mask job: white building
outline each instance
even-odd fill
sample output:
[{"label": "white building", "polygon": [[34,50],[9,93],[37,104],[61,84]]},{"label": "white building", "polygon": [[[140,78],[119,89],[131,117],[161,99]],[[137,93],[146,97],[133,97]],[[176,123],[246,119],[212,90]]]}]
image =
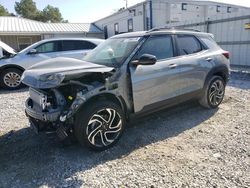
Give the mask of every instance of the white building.
[{"label": "white building", "polygon": [[243,13],[250,13],[250,8],[235,5],[220,3],[209,1],[187,0],[147,0],[143,2],[128,8],[129,9],[123,9],[109,16],[99,20],[95,22],[95,25],[102,29],[103,29],[106,39],[107,38],[114,35],[120,33],[135,31],[148,30],[155,27],[161,27],[171,23],[180,22],[197,19],[209,20],[209,18],[218,15],[223,15],[234,14],[238,12]]}]

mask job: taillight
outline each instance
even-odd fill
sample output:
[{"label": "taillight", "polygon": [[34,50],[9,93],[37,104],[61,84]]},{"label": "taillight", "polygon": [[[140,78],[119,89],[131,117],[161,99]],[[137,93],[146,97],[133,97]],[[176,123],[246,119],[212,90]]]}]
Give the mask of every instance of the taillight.
[{"label": "taillight", "polygon": [[225,51],[224,53],[223,51],[223,55],[228,59],[230,58],[230,53],[227,51]]}]

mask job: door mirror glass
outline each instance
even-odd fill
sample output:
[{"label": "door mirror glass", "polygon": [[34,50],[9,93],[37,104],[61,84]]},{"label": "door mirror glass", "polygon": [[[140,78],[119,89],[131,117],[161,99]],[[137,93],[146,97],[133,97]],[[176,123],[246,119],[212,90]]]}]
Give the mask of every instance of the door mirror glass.
[{"label": "door mirror glass", "polygon": [[135,65],[152,65],[156,63],[157,61],[157,60],[156,56],[148,54],[144,54],[138,59],[140,60],[136,60],[132,61],[132,64]]},{"label": "door mirror glass", "polygon": [[37,50],[36,49],[32,49],[27,53],[32,55],[34,54],[37,54]]}]

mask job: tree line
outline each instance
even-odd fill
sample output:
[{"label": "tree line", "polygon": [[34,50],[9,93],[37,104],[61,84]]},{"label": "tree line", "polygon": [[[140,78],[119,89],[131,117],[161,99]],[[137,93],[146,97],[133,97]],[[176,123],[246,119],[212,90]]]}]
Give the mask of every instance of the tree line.
[{"label": "tree line", "polygon": [[37,9],[36,4],[33,0],[22,0],[19,2],[15,2],[14,8],[16,13],[17,14],[11,13],[4,7],[5,6],[0,5],[0,16],[17,16],[34,20],[45,22],[50,22],[54,23],[63,22],[68,22],[68,21],[63,19],[61,14],[59,8],[48,5],[42,10]]}]

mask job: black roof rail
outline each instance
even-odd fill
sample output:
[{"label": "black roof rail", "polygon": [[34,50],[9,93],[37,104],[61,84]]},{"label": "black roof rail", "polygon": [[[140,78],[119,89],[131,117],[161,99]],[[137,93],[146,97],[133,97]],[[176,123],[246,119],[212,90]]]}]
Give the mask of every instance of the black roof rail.
[{"label": "black roof rail", "polygon": [[154,28],[153,28],[147,31],[147,33],[156,31],[167,30],[181,30],[188,31],[201,32],[200,30],[192,29],[187,29],[179,27],[156,27]]}]

